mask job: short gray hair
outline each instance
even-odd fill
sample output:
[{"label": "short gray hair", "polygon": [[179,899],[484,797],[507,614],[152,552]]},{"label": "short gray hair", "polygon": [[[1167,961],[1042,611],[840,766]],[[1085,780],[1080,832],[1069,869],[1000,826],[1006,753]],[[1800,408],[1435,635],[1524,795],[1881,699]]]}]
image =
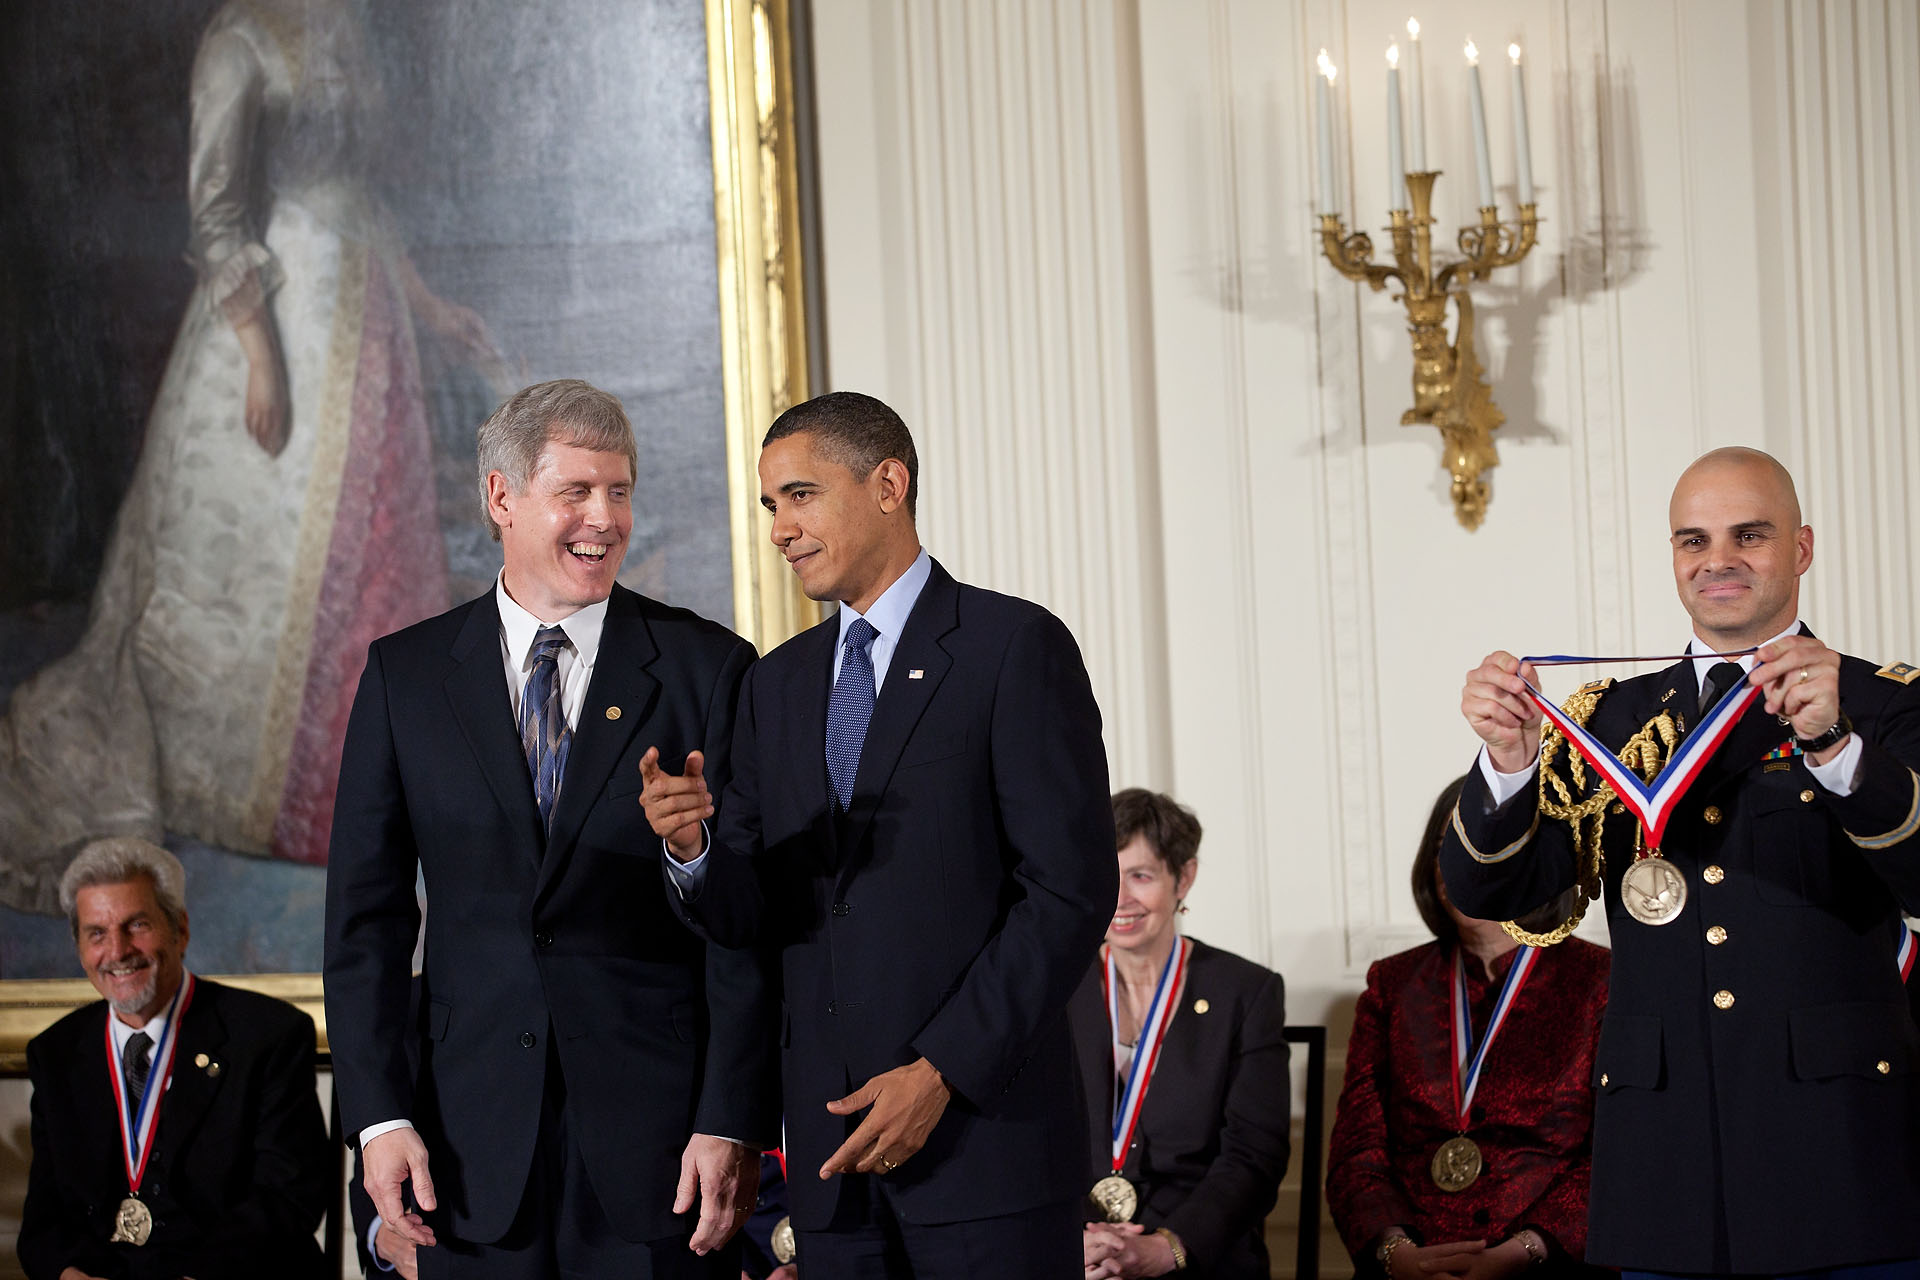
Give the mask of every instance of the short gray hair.
[{"label": "short gray hair", "polygon": [[143,878],[152,884],[157,902],[177,934],[185,923],[185,871],[176,855],[156,844],[137,837],[123,836],[98,839],[86,844],[62,874],[58,891],[60,904],[67,914],[72,932],[78,937],[77,894],[83,889],[99,885],[120,884]]},{"label": "short gray hair", "polygon": [[483,515],[494,541],[502,536],[488,506],[487,479],[492,472],[500,471],[513,493],[523,493],[548,443],[553,441],[594,451],[620,454],[627,459],[631,475],[637,480],[637,449],[630,420],[618,398],[579,379],[560,379],[530,385],[507,399],[478,428],[478,478]]}]

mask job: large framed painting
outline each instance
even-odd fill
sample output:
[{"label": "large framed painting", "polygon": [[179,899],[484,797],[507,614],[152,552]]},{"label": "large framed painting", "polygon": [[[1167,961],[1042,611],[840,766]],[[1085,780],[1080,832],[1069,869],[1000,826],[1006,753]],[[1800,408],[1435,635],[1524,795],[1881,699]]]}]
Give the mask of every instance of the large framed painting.
[{"label": "large framed painting", "polygon": [[195,969],[258,976],[316,1009],[326,844],[345,719],[370,639],[489,589],[501,560],[479,510],[473,430],[499,399],[530,380],[580,376],[622,397],[635,424],[641,462],[625,584],[731,623],[764,647],[813,618],[765,538],[752,477],[757,432],[805,389],[805,360],[788,0],[463,0],[390,6],[370,0],[88,0],[12,8],[0,52],[8,132],[0,142],[0,470],[9,480],[0,526],[0,980],[0,1056],[84,987],[40,985],[78,971],[56,887],[61,868],[84,839],[130,832],[164,840],[187,864]]}]

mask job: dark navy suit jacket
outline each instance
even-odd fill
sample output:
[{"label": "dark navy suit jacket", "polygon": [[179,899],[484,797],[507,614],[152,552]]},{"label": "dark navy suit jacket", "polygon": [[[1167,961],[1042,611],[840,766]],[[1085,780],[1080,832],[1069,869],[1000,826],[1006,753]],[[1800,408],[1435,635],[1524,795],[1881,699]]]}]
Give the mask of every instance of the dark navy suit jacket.
[{"label": "dark navy suit jacket", "polygon": [[924,1056],[941,1072],[955,1096],[923,1149],[887,1178],[899,1213],[913,1223],[953,1222],[995,1216],[1071,1199],[1084,1192],[1087,1131],[1064,1006],[1092,959],[1115,906],[1117,868],[1100,718],[1076,643],[1057,618],[1029,602],[958,584],[937,562],[899,637],[865,738],[850,810],[837,814],[824,765],[824,736],[839,620],[829,619],[767,655],[747,676],[734,735],[734,759],[699,894],[682,905],[691,922],[722,943],[760,946],[783,996],[779,1025],[789,1157],[797,1173],[789,1184],[795,1227],[815,1231],[829,1223],[843,1179],[812,1176],[860,1119],[831,1116],[824,1107],[876,1075]]},{"label": "dark navy suit jacket", "polygon": [[[573,1134],[608,1218],[633,1240],[663,1239],[690,1230],[692,1217],[671,1215],[681,1152],[694,1131],[773,1146],[779,1135],[770,1046],[752,956],[707,946],[674,917],[658,873],[659,846],[639,803],[638,757],[654,745],[674,770],[694,748],[705,752],[707,777],[725,783],[736,696],[753,648],[722,626],[616,586],[546,839],[510,708],[494,593],[373,643],[347,732],[329,863],[325,968],[328,1021],[346,1133],[389,1119],[410,1118],[427,1142],[440,1210],[458,1238],[487,1243],[508,1230],[532,1167],[551,1050],[558,1055]],[[424,874],[429,911],[417,1016],[410,1016],[409,970],[418,925],[416,867]]]}]

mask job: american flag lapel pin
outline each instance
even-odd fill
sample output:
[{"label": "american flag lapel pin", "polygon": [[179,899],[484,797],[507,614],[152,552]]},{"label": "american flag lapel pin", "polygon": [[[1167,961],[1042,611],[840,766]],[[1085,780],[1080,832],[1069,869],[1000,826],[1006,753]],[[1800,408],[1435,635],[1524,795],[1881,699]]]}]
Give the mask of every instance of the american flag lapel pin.
[{"label": "american flag lapel pin", "polygon": [[908,671],[908,678],[911,680],[919,680],[924,678],[924,669],[915,668]]}]

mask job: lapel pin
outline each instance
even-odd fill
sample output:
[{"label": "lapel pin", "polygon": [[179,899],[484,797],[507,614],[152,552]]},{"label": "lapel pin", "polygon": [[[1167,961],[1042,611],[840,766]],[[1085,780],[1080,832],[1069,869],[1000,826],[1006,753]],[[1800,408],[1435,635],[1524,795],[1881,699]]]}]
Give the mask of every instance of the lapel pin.
[{"label": "lapel pin", "polygon": [[1210,1008],[1210,1002],[1204,997],[1196,1000],[1192,1006],[1195,1014],[1204,1014],[1208,1012]]},{"label": "lapel pin", "polygon": [[618,705],[607,707],[605,714],[605,718],[609,721],[617,721],[621,718],[622,710]]},{"label": "lapel pin", "polygon": [[220,1076],[222,1069],[221,1064],[217,1061],[210,1061],[205,1068],[206,1073],[210,1079],[216,1079]]},{"label": "lapel pin", "polygon": [[196,1067],[204,1070],[209,1066],[210,1058],[206,1053],[203,1052],[196,1055],[194,1059],[194,1064]]},{"label": "lapel pin", "polygon": [[924,669],[910,669],[907,677],[911,680],[919,680],[924,678]]}]

